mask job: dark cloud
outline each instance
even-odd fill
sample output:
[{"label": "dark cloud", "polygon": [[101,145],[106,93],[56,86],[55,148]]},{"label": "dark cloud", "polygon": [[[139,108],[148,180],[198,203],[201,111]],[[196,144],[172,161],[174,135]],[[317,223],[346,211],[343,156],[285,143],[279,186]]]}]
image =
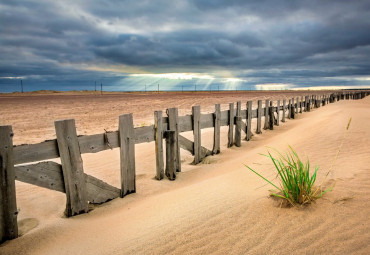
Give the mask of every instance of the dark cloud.
[{"label": "dark cloud", "polygon": [[[235,0],[141,1],[15,1],[0,2],[0,89],[11,80],[2,77],[28,77],[29,81],[61,84],[65,86],[80,88],[85,83],[90,85],[92,81],[104,78],[112,84],[127,81],[128,74],[137,68],[142,71],[163,73],[170,72],[200,72],[212,74],[217,78],[217,72],[226,71],[239,78],[248,79],[247,85],[268,82],[288,82],[296,84],[304,84],[308,83],[320,85],[335,82],[339,84],[357,84],[362,76],[369,76],[370,36],[370,3],[366,1],[327,1],[323,0],[303,1],[279,0],[239,1]],[[106,66],[128,66],[133,69],[111,70]]]}]

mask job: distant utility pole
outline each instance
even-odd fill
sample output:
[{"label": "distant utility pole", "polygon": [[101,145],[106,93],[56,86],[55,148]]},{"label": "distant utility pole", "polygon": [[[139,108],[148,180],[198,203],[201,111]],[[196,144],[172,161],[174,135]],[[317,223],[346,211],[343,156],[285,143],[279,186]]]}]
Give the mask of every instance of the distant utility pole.
[{"label": "distant utility pole", "polygon": [[23,89],[23,81],[21,79],[21,92],[23,93],[24,92]]},{"label": "distant utility pole", "polygon": [[97,89],[96,84],[96,80],[95,82],[95,93]]},{"label": "distant utility pole", "polygon": [[103,86],[101,82],[101,95],[103,95]]}]

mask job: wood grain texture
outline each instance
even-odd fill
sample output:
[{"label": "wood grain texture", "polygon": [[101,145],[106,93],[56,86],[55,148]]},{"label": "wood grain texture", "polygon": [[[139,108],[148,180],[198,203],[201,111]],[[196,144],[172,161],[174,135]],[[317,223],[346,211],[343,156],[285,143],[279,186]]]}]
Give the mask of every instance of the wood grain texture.
[{"label": "wood grain texture", "polygon": [[156,111],[154,112],[154,116],[155,144],[156,164],[156,179],[159,180],[163,179],[164,175],[164,171],[163,146],[163,128],[162,111]]},{"label": "wood grain texture", "polygon": [[251,130],[252,122],[252,101],[247,101],[247,114],[246,127],[247,127],[246,134],[246,140],[249,141],[251,140],[252,136],[252,128]]},{"label": "wood grain texture", "polygon": [[238,101],[237,104],[236,109],[235,126],[235,138],[234,142],[235,146],[240,147],[241,145],[241,124],[242,120],[241,113],[241,101]]},{"label": "wood grain texture", "polygon": [[14,160],[13,151],[13,134],[11,126],[0,126],[0,243],[5,242],[3,241],[13,239],[18,237],[18,233],[17,216],[18,214],[16,201],[15,178]]},{"label": "wood grain texture", "polygon": [[229,127],[228,132],[228,142],[227,147],[232,147],[233,145],[234,137],[234,124],[235,120],[234,103],[229,103],[229,110],[228,123]]},{"label": "wood grain texture", "polygon": [[276,125],[279,126],[280,122],[280,100],[277,100],[277,108],[276,113],[277,115],[276,120]]},{"label": "wood grain texture", "polygon": [[65,188],[62,167],[62,165],[51,161],[47,161],[43,162],[37,163],[36,164],[17,166],[15,168],[16,180],[20,181],[41,187],[61,192],[66,194]]},{"label": "wood grain texture", "polygon": [[215,106],[214,119],[214,137],[212,153],[215,154],[221,153],[220,152],[220,133],[221,121],[221,117],[220,104],[216,104]]},{"label": "wood grain texture", "polygon": [[133,123],[133,118],[132,114],[127,114],[119,116],[119,126],[120,148],[120,162],[121,184],[121,198],[128,194],[136,192],[136,184],[135,153],[135,141]]},{"label": "wood grain texture", "polygon": [[[180,134],[179,124],[178,109],[176,108],[171,108],[167,110],[168,120],[168,130],[176,131],[175,132],[175,137],[176,157],[176,163],[175,161],[176,170],[177,172],[181,172],[181,165],[180,146],[178,140],[179,132]],[[189,122],[192,123],[192,121]]]},{"label": "wood grain texture", "polygon": [[79,214],[88,212],[88,205],[86,193],[86,187],[84,179],[84,173],[82,160],[75,126],[75,122],[73,119],[56,121],[54,121],[58,145],[62,166],[63,176],[67,200],[66,203],[66,216],[69,217]]},{"label": "wood grain texture", "polygon": [[269,99],[266,99],[265,102],[265,118],[264,127],[265,131],[267,129],[269,129]]},{"label": "wood grain texture", "polygon": [[165,173],[168,179],[171,180],[175,180],[176,178],[176,161],[179,161],[175,158],[177,157],[176,152],[176,131],[172,130],[168,130],[170,131],[165,131],[166,145],[166,164]]},{"label": "wood grain texture", "polygon": [[193,130],[194,144],[193,142],[194,150],[194,159],[193,163],[196,164],[200,163],[202,159],[201,152],[201,132],[200,119],[201,115],[200,110],[200,106],[194,106],[192,107],[193,125]]},{"label": "wood grain texture", "polygon": [[262,130],[262,115],[263,111],[262,106],[262,100],[258,100],[257,117],[257,127],[256,132],[257,134],[261,134],[262,133],[261,128]]}]

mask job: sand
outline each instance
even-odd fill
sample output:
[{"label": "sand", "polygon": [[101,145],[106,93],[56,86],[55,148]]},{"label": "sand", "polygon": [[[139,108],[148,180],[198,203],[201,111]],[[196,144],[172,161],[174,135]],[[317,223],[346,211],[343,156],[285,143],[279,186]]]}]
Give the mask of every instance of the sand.
[{"label": "sand", "polygon": [[[222,154],[207,157],[201,165],[190,165],[192,158],[190,154],[182,150],[183,170],[174,182],[166,180],[158,181],[153,179],[155,174],[154,143],[136,145],[137,171],[137,193],[95,207],[90,213],[67,219],[63,217],[65,194],[17,182],[17,205],[21,210],[18,218],[21,237],[0,245],[0,254],[218,254],[368,254],[370,250],[370,174],[370,96],[362,100],[341,101],[300,115],[294,120],[288,120],[272,131],[268,130],[259,135],[255,134],[250,142],[242,141],[242,147],[225,148],[227,128],[222,128]],[[52,136],[53,116],[64,117],[70,113],[81,129],[96,133],[106,127],[101,122],[105,115],[109,120],[113,114],[104,111],[121,107],[116,95],[112,95],[111,101],[99,98],[95,100],[77,95],[64,96],[71,101],[67,104],[56,96],[47,104],[41,99],[33,99],[34,103],[16,96],[12,99],[1,99],[1,124],[12,124],[16,134],[21,133],[16,143],[38,142],[39,137]],[[269,161],[258,154],[266,152],[266,145],[284,151],[290,144],[302,155],[309,157],[311,164],[320,166],[318,180],[319,184],[332,163],[350,117],[352,122],[333,172],[329,175],[328,184],[336,183],[334,190],[309,206],[290,208],[280,207],[279,203],[269,197],[269,186],[245,168],[244,164],[251,165],[270,178],[274,178],[273,168]],[[145,102],[149,110],[145,109],[134,112],[141,121],[151,122],[154,107],[166,108],[167,104],[179,105],[181,112],[189,111],[191,105],[200,104],[202,108],[211,111],[214,103],[224,103],[239,100],[249,100],[246,95],[228,94],[212,101],[211,95],[203,95],[204,99],[196,97],[192,102],[191,97],[173,97],[169,102],[159,96],[158,103],[153,95]],[[85,172],[119,187],[119,153],[117,149],[94,154],[83,154]],[[213,132],[211,128],[202,133],[203,144],[210,149]],[[90,107],[76,109],[85,100],[95,102],[96,111],[92,112]],[[111,128],[115,127],[120,110],[137,108],[122,106],[111,121]],[[14,105],[14,109],[4,109],[4,100]],[[33,133],[28,133],[27,125],[36,122]],[[260,96],[272,98],[282,94],[265,94]],[[43,111],[41,106],[49,105],[52,109]],[[52,120],[51,124],[41,125],[47,119]],[[94,127],[83,121],[95,121]],[[84,118],[81,109],[86,110],[88,116]],[[40,111],[35,117],[35,110],[38,106]],[[45,116],[46,111],[53,115]],[[24,102],[29,102],[26,108]]]}]

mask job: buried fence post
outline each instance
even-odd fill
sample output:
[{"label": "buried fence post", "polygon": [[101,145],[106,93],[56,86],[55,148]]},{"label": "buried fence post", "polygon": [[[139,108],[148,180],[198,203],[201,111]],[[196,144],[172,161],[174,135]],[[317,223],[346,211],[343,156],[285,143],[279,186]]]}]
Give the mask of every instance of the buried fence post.
[{"label": "buried fence post", "polygon": [[240,147],[241,145],[241,124],[242,119],[241,114],[241,102],[239,101],[238,100],[236,109],[235,124],[235,146]]},{"label": "buried fence post", "polygon": [[192,120],[194,141],[193,146],[194,144],[193,152],[194,150],[194,162],[192,163],[196,164],[200,163],[202,159],[201,150],[201,135],[200,116],[200,106],[193,106],[192,109]]},{"label": "buried fence post", "polygon": [[252,114],[252,103],[254,102],[250,101],[247,101],[247,109],[246,113],[247,117],[246,115],[247,121],[246,121],[247,126],[246,133],[246,139],[247,141],[251,140],[251,138],[253,135],[251,131]]},{"label": "buried fence post", "polygon": [[163,124],[162,111],[155,111],[154,114],[154,120],[155,140],[155,144],[156,164],[156,179],[159,180],[163,179],[164,175],[164,170],[163,149]]},{"label": "buried fence post", "polygon": [[300,111],[298,112],[302,113],[303,101],[303,96],[301,96],[300,105]]},{"label": "buried fence post", "polygon": [[265,121],[264,128],[265,130],[269,128],[269,99],[266,99],[265,102]]},{"label": "buried fence post", "polygon": [[291,106],[292,102],[291,104],[291,99],[289,99],[288,104],[288,119],[292,118],[291,117],[291,108],[292,110]]},{"label": "buried fence post", "polygon": [[66,195],[66,209],[65,213],[67,217],[70,217],[79,214],[88,212],[88,204],[84,174],[83,163],[81,156],[80,147],[78,142],[75,124],[75,119],[70,119],[66,120],[54,121],[55,126],[57,141],[61,162]]},{"label": "buried fence post", "polygon": [[286,115],[285,110],[286,112],[286,99],[283,99],[283,107],[282,118],[282,122],[285,122]]},{"label": "buried fence post", "polygon": [[295,118],[295,111],[294,107],[295,109],[294,101],[294,97],[293,100],[292,98],[293,102],[290,106],[290,113],[289,111],[290,115],[290,118],[293,119]]},{"label": "buried fence post", "polygon": [[228,143],[227,147],[232,147],[233,145],[233,139],[234,119],[234,103],[229,103],[229,118],[228,122],[229,126],[228,135]]},{"label": "buried fence post", "polygon": [[221,115],[220,104],[216,104],[215,106],[214,121],[214,136],[213,151],[212,149],[213,154],[217,154],[220,153],[220,135],[221,119]]},{"label": "buried fence post", "polygon": [[119,130],[120,152],[120,161],[121,183],[121,198],[128,194],[136,192],[135,173],[136,172],[135,167],[135,139],[133,123],[133,118],[132,114],[127,114],[119,116]]},{"label": "buried fence post", "polygon": [[175,180],[176,178],[176,164],[177,160],[176,143],[176,131],[170,130],[169,131],[165,131],[164,133],[166,140],[166,164],[165,173],[169,180]]},{"label": "buried fence post", "polygon": [[178,108],[171,108],[167,110],[168,120],[168,130],[176,131],[175,132],[175,142],[176,156],[175,161],[176,159],[175,167],[176,165],[176,172],[181,172],[180,150],[179,137],[178,139],[179,134],[178,117]]},{"label": "buried fence post", "polygon": [[18,233],[17,216],[18,214],[16,202],[15,177],[14,161],[13,150],[13,143],[12,139],[13,135],[12,128],[11,126],[0,126],[0,194],[0,243],[1,243],[7,240],[13,239],[18,237]]},{"label": "buried fence post", "polygon": [[299,104],[298,106],[299,101],[299,97],[296,98],[295,112],[297,115],[299,111],[298,112]]},{"label": "buried fence post", "polygon": [[257,116],[257,127],[256,132],[257,134],[261,134],[262,133],[261,130],[261,120],[263,111],[262,108],[262,100],[258,100]]}]

